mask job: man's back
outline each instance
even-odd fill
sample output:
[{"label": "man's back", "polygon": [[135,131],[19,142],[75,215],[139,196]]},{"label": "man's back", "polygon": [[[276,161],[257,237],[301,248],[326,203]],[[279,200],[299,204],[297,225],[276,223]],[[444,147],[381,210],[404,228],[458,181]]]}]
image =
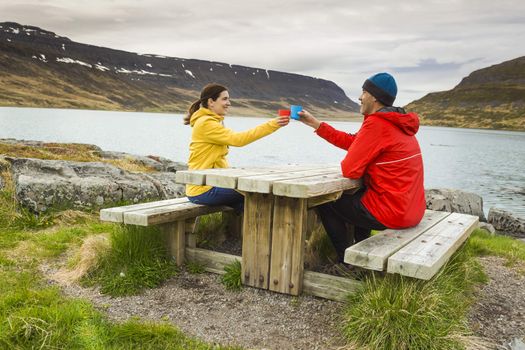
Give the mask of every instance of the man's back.
[{"label": "man's back", "polygon": [[363,174],[367,190],[362,199],[363,205],[381,222],[385,225],[392,228],[400,228],[414,226],[421,220],[426,206],[423,185],[424,181],[422,156],[418,142],[415,136],[419,126],[419,119],[417,115],[412,113],[406,114],[401,108],[394,111],[380,111],[366,117],[362,127],[356,136],[356,140],[352,144],[344,161],[349,166],[343,166],[345,174],[352,175],[354,169],[358,169],[366,163],[366,169]]}]

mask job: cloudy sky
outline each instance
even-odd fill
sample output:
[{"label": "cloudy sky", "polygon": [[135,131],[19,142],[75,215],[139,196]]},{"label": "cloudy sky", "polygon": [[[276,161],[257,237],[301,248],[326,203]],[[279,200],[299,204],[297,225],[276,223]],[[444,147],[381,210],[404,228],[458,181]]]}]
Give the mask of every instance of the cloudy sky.
[{"label": "cloudy sky", "polygon": [[445,0],[441,1],[423,0],[396,1],[362,0],[270,0],[260,1],[238,0],[215,1],[207,0],[105,0],[76,1],[66,0],[16,1],[0,0],[0,21],[13,21],[21,24],[38,26],[79,42],[136,52],[216,61],[308,75],[331,80],[343,88],[349,97],[356,102],[363,80],[375,72],[386,71],[395,75],[399,89],[396,105],[403,105],[430,92],[451,89],[465,76],[475,70],[525,55],[525,0]]}]

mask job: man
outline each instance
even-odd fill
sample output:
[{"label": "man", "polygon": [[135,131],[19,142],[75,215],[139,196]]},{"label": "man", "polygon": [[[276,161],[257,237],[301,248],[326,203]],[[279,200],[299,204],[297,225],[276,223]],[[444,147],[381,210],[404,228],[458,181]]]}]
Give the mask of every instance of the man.
[{"label": "man", "polygon": [[[420,148],[415,135],[419,127],[419,117],[413,113],[406,113],[401,107],[392,107],[397,94],[397,86],[393,77],[387,73],[379,73],[372,76],[365,81],[362,88],[360,112],[364,115],[364,121],[359,131],[353,135],[335,129],[325,122],[321,122],[306,111],[300,112],[300,120],[305,124],[314,128],[318,135],[334,145],[348,151],[341,163],[342,175],[352,179],[363,178],[364,187],[351,196],[343,194],[341,198],[334,202],[327,203],[318,207],[318,214],[336,250],[339,262],[343,262],[345,249],[351,245],[369,237],[372,229],[383,230],[387,228],[402,229],[417,225],[422,219],[426,206],[423,183],[423,163]],[[353,224],[354,228],[354,242],[349,241],[345,223]]]}]

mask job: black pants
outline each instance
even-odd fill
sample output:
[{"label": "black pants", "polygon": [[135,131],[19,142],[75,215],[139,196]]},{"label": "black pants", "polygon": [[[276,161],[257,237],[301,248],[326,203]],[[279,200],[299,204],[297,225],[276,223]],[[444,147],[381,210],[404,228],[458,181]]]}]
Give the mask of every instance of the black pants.
[{"label": "black pants", "polygon": [[[339,262],[343,262],[344,258],[345,249],[352,245],[369,237],[372,229],[377,230],[383,230],[387,228],[382,224],[360,203],[365,190],[363,189],[352,195],[347,195],[343,194],[337,201],[326,203],[317,207],[317,212],[328,235],[338,255]],[[347,233],[347,223],[354,226],[354,235],[353,240]]]}]

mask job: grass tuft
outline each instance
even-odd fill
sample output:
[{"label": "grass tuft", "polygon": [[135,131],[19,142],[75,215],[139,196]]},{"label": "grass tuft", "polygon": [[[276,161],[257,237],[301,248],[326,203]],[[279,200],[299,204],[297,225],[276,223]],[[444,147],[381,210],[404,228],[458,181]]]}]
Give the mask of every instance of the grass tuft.
[{"label": "grass tuft", "polygon": [[222,284],[229,290],[235,291],[239,291],[242,289],[241,272],[241,263],[239,260],[235,260],[233,263],[226,265],[224,269],[226,272],[221,278]]},{"label": "grass tuft", "polygon": [[384,277],[374,274],[367,278],[361,290],[349,296],[344,315],[343,328],[344,336],[351,345],[359,348],[364,347],[368,349],[427,349],[431,350],[446,349],[464,349],[464,344],[457,335],[469,335],[465,316],[472,299],[472,292],[476,284],[487,280],[478,262],[463,247],[431,281],[425,281],[389,274]]},{"label": "grass tuft", "polygon": [[119,227],[110,235],[111,249],[101,260],[97,268],[88,274],[83,280],[87,285],[99,284],[102,293],[113,296],[132,295],[138,293],[144,288],[152,288],[157,286],[165,280],[176,273],[176,267],[166,249],[163,237],[157,227],[140,227],[127,225]]},{"label": "grass tuft", "polygon": [[194,261],[187,261],[185,266],[188,272],[192,274],[201,274],[205,272],[205,268],[204,265],[198,262]]}]

